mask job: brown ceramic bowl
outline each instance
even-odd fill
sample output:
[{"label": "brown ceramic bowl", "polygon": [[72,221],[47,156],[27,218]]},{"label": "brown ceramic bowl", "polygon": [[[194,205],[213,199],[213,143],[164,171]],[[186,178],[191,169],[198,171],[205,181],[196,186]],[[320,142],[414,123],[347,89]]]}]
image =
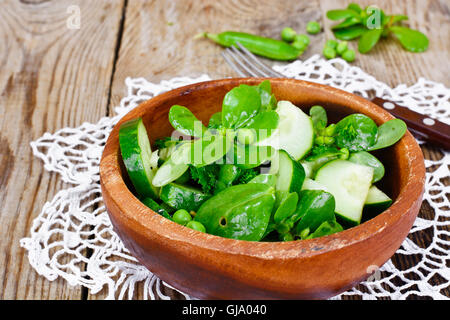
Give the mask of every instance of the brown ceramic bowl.
[{"label": "brown ceramic bowl", "polygon": [[[367,270],[374,271],[374,266],[381,266],[395,253],[409,232],[421,205],[425,175],[423,155],[413,136],[409,132],[393,147],[387,148],[376,154],[386,166],[386,174],[381,187],[395,200],[392,206],[381,214],[355,227],[333,235],[309,240],[284,242],[252,242],[229,239],[203,233],[184,227],[164,218],[141,203],[130,191],[119,151],[118,134],[121,122],[142,116],[152,142],[158,138],[170,135],[173,131],[167,117],[170,107],[175,104],[187,106],[197,117],[206,123],[211,115],[221,109],[222,99],[229,90],[240,84],[257,85],[262,79],[244,78],[217,80],[193,84],[162,94],[143,103],[126,115],[112,131],[105,147],[100,166],[101,185],[105,204],[115,230],[133,255],[154,274],[174,287],[194,297],[206,299],[321,299],[330,297],[350,288],[370,275]],[[358,96],[327,86],[291,79],[271,79],[273,91],[278,100],[288,100],[305,110],[318,103],[326,108],[332,121],[351,113],[363,113],[375,120],[378,125],[394,117],[374,104]]]}]

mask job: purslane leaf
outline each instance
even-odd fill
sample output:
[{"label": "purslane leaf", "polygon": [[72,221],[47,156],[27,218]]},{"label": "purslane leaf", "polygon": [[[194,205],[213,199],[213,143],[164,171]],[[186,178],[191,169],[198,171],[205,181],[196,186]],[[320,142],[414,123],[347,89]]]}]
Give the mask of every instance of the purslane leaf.
[{"label": "purslane leaf", "polygon": [[334,30],[345,28],[350,26],[360,24],[361,22],[361,18],[357,17],[349,17],[342,22],[332,27],[331,29]]},{"label": "purslane leaf", "polygon": [[379,39],[383,31],[382,27],[379,29],[374,29],[368,30],[362,34],[358,42],[358,49],[360,53],[366,53],[368,52],[375,46]]},{"label": "purslane leaf", "polygon": [[351,9],[340,9],[336,10],[331,10],[326,13],[327,18],[331,20],[340,20],[345,19],[351,17],[357,17],[359,16],[358,13]]},{"label": "purslane leaf", "polygon": [[361,36],[367,29],[362,25],[354,25],[349,27],[335,30],[333,30],[333,32],[336,38],[340,40],[352,40]]},{"label": "purslane leaf", "polygon": [[350,3],[347,7],[347,9],[353,10],[359,14],[362,12],[362,8],[358,5],[360,4],[354,3]]},{"label": "purslane leaf", "polygon": [[170,110],[168,117],[169,117],[169,121],[174,128],[178,131],[184,134],[197,137],[201,137],[204,132],[206,131],[206,127],[201,123],[201,121],[196,118],[190,110],[183,106],[177,105],[173,105]]},{"label": "purslane leaf", "polygon": [[393,33],[398,40],[405,49],[411,52],[423,52],[427,50],[429,43],[428,37],[424,34],[419,31],[411,29],[406,27],[398,26],[392,26],[389,30]]}]

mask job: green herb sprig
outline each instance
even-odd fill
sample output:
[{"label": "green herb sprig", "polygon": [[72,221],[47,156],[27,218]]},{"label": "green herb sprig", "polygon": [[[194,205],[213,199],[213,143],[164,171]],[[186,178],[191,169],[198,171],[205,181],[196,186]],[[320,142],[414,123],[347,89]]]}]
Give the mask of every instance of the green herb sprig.
[{"label": "green herb sprig", "polygon": [[326,13],[327,17],[331,20],[341,22],[333,26],[332,30],[336,38],[340,40],[351,40],[358,39],[358,51],[361,53],[367,53],[376,45],[381,38],[386,38],[392,35],[397,39],[405,50],[412,52],[423,52],[427,50],[429,43],[428,37],[420,31],[414,30],[402,25],[403,21],[409,18],[405,15],[386,15],[383,10],[374,6],[369,6],[363,9],[357,3],[350,3],[346,9],[331,10]]}]

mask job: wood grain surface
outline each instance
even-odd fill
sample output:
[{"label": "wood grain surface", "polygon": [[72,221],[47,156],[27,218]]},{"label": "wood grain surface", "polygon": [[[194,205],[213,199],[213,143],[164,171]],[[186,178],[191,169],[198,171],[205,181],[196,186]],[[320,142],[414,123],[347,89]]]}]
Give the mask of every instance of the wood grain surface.
[{"label": "wood grain surface", "polygon": [[[46,132],[53,132],[66,126],[77,126],[85,121],[96,122],[103,116],[112,114],[112,109],[126,93],[125,78],[142,76],[154,83],[177,76],[196,76],[205,73],[216,79],[235,75],[220,56],[222,48],[206,40],[192,40],[195,34],[205,31],[217,32],[233,29],[277,38],[282,27],[290,26],[299,31],[304,30],[307,22],[316,19],[322,23],[325,31],[313,37],[310,46],[301,59],[321,52],[325,40],[332,37],[329,27],[334,23],[325,17],[325,12],[330,9],[342,8],[350,1],[338,0],[288,0],[284,1],[254,0],[239,1],[191,0],[166,1],[110,0],[95,1],[81,0],[5,0],[0,3],[0,150],[0,202],[2,206],[0,213],[0,299],[104,299],[104,293],[91,296],[86,289],[68,286],[64,280],[58,279],[52,282],[37,274],[29,264],[25,250],[19,246],[19,239],[28,236],[32,221],[40,212],[45,202],[50,200],[64,185],[57,174],[45,171],[42,162],[33,156],[28,144]],[[360,5],[377,4],[387,12],[408,15],[410,25],[427,34],[431,40],[428,52],[417,54],[404,51],[395,40],[382,41],[369,55],[358,54],[354,64],[375,77],[393,87],[403,83],[412,85],[421,77],[441,83],[449,87],[448,65],[450,60],[450,4],[447,0],[372,1],[363,0]],[[80,28],[67,27],[71,14],[67,8],[77,6],[80,10]],[[416,257],[395,255],[393,263],[404,268],[414,264]],[[442,157],[437,148],[424,146],[424,156],[434,160]],[[409,236],[418,244],[425,244],[430,240],[423,233]],[[433,217],[434,212],[425,202],[418,216]],[[142,298],[142,291],[136,290],[135,299]],[[170,291],[164,292],[176,298],[182,297]],[[445,294],[450,295],[448,288]]]}]

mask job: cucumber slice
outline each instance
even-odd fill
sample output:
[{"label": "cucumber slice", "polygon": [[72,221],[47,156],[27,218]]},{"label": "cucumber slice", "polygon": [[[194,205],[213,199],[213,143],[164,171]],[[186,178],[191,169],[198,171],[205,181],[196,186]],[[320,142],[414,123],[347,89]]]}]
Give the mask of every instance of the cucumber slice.
[{"label": "cucumber slice", "polygon": [[328,192],[328,190],[325,186],[318,182],[314,180],[309,178],[305,178],[303,185],[301,189],[302,190],[322,190]]},{"label": "cucumber slice", "polygon": [[119,143],[123,161],[124,163],[131,181],[137,193],[141,196],[157,199],[158,189],[154,186],[151,183],[155,173],[151,165],[152,161],[152,152],[146,129],[141,118],[136,118],[123,123],[120,127],[119,134]]},{"label": "cucumber slice", "polygon": [[305,172],[305,177],[308,178],[312,178],[313,176],[313,167],[312,163],[304,160],[300,161],[300,163],[303,167]]},{"label": "cucumber slice", "polygon": [[366,198],[363,213],[365,219],[369,219],[377,215],[387,209],[392,203],[392,199],[389,197],[382,191],[373,185],[369,188],[368,194]]},{"label": "cucumber slice", "polygon": [[277,177],[276,188],[277,191],[286,192],[300,192],[305,178],[305,172],[303,166],[298,162],[293,159],[287,152],[283,150],[279,150],[278,155],[273,158],[272,161],[275,162],[273,167],[272,167],[268,174],[276,174]]},{"label": "cucumber slice", "polygon": [[201,190],[191,187],[174,183],[170,183],[163,186],[161,189],[160,197],[162,201],[177,210],[182,209],[189,211],[197,211],[201,204],[211,197],[211,195],[203,193]]},{"label": "cucumber slice", "polygon": [[287,151],[295,160],[299,160],[309,152],[313,145],[314,134],[312,121],[311,118],[300,109],[288,101],[279,101],[276,110],[279,116],[278,126],[269,137],[258,142],[256,145],[263,146],[271,146],[276,149],[280,150],[282,149]]},{"label": "cucumber slice", "polygon": [[318,170],[315,180],[326,187],[331,194],[335,197],[336,205],[335,211],[337,216],[350,225],[358,225],[361,221],[363,207],[366,200],[373,176],[373,168],[361,165],[345,160],[335,160],[326,164]]}]

